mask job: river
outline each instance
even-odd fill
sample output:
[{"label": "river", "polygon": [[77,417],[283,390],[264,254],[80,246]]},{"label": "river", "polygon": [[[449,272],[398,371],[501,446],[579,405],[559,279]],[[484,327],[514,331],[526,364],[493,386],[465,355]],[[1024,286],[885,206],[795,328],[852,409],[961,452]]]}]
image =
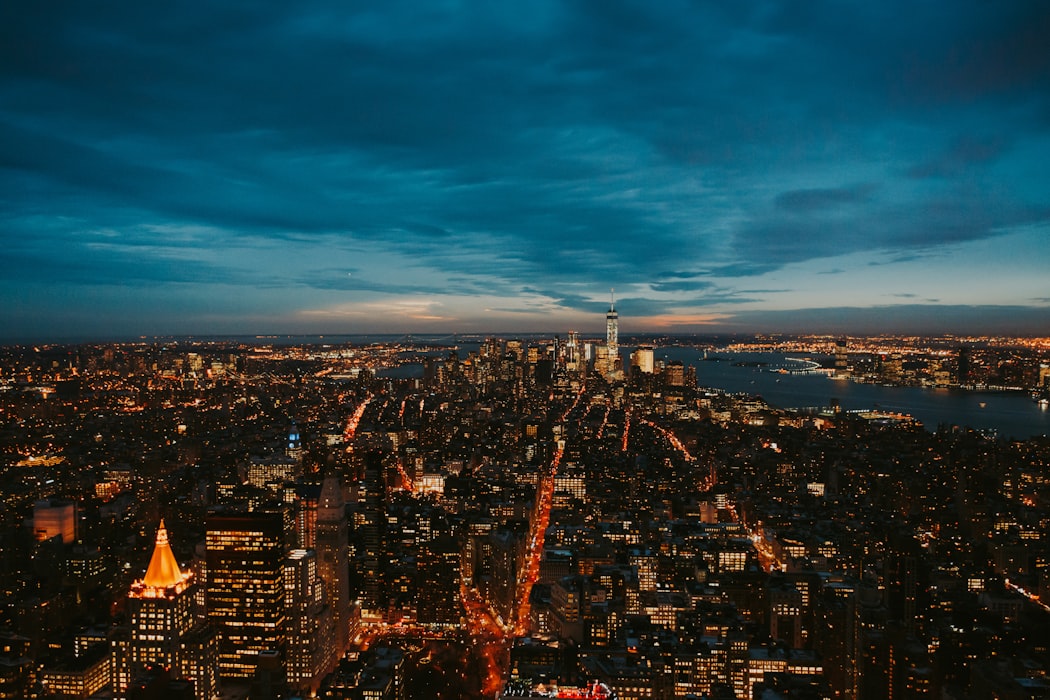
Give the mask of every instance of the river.
[{"label": "river", "polygon": [[[1050,411],[1043,409],[1024,392],[977,392],[955,389],[887,386],[832,379],[823,374],[782,374],[769,371],[769,367],[741,366],[733,363],[766,363],[772,366],[784,365],[786,358],[803,358],[809,356],[798,353],[745,353],[709,352],[710,356],[727,358],[719,361],[703,360],[703,351],[685,347],[656,348],[654,355],[657,360],[678,360],[696,367],[698,385],[730,392],[759,395],[773,406],[786,409],[828,407],[835,398],[843,410],[864,410],[877,409],[908,414],[921,421],[928,430],[934,431],[941,425],[966,427],[995,432],[999,437],[1025,439],[1032,436],[1050,434]],[[422,377],[422,365],[413,363],[379,372],[381,377]],[[634,347],[621,347],[625,368]],[[477,348],[476,344],[461,345],[460,357]],[[819,362],[827,357],[812,356]],[[427,354],[444,355],[442,351]]]},{"label": "river", "polygon": [[[783,364],[786,357],[803,358],[809,355],[790,353],[743,353],[709,352],[710,356],[729,358],[721,361],[703,360],[703,352],[694,348],[671,347],[655,349],[656,359],[678,360],[697,368],[697,381],[700,386],[760,395],[771,405],[782,408],[828,407],[834,397],[843,410],[878,409],[909,414],[922,422],[927,429],[934,430],[941,424],[962,426],[995,432],[1001,437],[1025,438],[1050,434],[1050,411],[1043,409],[1024,392],[977,392],[955,389],[887,386],[832,379],[822,374],[778,374],[761,367],[737,366],[733,362]],[[827,357],[813,356],[818,361]]]}]

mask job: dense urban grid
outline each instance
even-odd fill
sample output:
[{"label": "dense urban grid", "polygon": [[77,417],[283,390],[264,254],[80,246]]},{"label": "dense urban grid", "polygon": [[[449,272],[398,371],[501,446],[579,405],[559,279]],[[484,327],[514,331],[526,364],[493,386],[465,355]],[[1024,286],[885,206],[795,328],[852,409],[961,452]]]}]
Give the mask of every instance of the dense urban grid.
[{"label": "dense urban grid", "polygon": [[[905,415],[882,412],[788,411],[753,396],[707,388],[697,367],[658,359],[657,347],[689,340],[652,337],[628,355],[621,353],[617,313],[610,306],[605,337],[481,338],[469,348],[400,342],[281,345],[265,338],[238,342],[158,339],[133,343],[7,347],[0,357],[0,526],[0,698],[511,698],[1017,698],[1050,697],[1050,516],[1050,439],[1007,440],[958,426],[924,426]],[[784,350],[813,354],[801,368],[849,381],[1030,392],[1033,401],[1047,400],[1050,342],[1030,339],[762,337],[696,347],[713,352]]]}]

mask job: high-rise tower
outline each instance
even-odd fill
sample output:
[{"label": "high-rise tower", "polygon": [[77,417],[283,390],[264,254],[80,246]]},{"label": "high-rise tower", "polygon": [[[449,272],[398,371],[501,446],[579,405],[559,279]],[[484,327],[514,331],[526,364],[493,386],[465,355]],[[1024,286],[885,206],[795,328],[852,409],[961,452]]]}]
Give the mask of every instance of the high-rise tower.
[{"label": "high-rise tower", "polygon": [[319,576],[324,582],[328,603],[333,609],[336,628],[335,638],[337,657],[341,658],[346,649],[349,634],[350,608],[349,596],[348,525],[339,475],[331,471],[324,479],[316,513],[316,546]]},{"label": "high-rise tower", "polygon": [[289,685],[308,697],[315,696],[322,678],[333,669],[338,659],[334,638],[335,632],[332,608],[327,604],[323,582],[318,575],[316,551],[307,549],[296,549],[291,552],[285,562],[284,572],[287,624],[286,678]]},{"label": "high-rise tower", "polygon": [[835,344],[835,365],[834,376],[839,377],[849,377],[847,349],[847,338],[839,338]]},{"label": "high-rise tower", "polygon": [[263,652],[282,652],[285,646],[284,531],[284,515],[279,509],[242,512],[216,510],[208,514],[206,525],[207,606],[208,617],[220,630],[220,675],[224,678],[250,679],[255,671],[259,655]]},{"label": "high-rise tower", "polygon": [[567,370],[571,372],[576,372],[580,364],[580,345],[577,331],[570,331],[567,343],[565,349],[565,365]]},{"label": "high-rise tower", "polygon": [[161,520],[157,533],[155,547],[144,579],[134,582],[128,595],[127,604],[129,623],[126,633],[117,635],[113,643],[114,669],[113,689],[115,699],[127,698],[128,686],[151,665],[160,664],[170,669],[173,678],[185,678],[193,681],[195,697],[199,700],[207,700],[215,694],[217,686],[217,641],[213,630],[205,623],[195,623],[194,611],[196,586],[191,572],[181,572],[170,546],[165,525]]},{"label": "high-rise tower", "polygon": [[615,308],[615,298],[611,293],[611,302],[606,317],[607,323],[606,327],[607,333],[605,347],[597,347],[597,352],[595,360],[595,368],[606,380],[619,380],[623,378],[622,363],[619,352],[618,333],[618,314]]}]

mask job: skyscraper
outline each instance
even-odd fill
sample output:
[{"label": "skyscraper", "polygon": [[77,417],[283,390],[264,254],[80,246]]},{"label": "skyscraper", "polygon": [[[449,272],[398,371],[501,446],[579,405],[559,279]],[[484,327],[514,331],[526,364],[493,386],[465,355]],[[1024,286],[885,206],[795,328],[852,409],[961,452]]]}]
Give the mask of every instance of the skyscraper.
[{"label": "skyscraper", "polygon": [[418,557],[418,566],[420,582],[418,594],[418,620],[421,624],[452,629],[459,626],[463,615],[463,609],[460,600],[459,584],[461,577],[461,553],[456,541],[450,536],[443,536],[426,543],[420,550]]},{"label": "skyscraper", "polygon": [[328,603],[333,609],[336,631],[335,638],[337,657],[341,657],[346,649],[349,633],[350,606],[349,589],[348,524],[339,475],[331,470],[324,479],[316,513],[316,545],[319,574],[324,583]]},{"label": "skyscraper", "polygon": [[195,623],[194,609],[196,588],[192,573],[181,571],[171,550],[165,526],[161,520],[157,533],[155,547],[144,579],[134,582],[128,595],[129,625],[125,633],[116,635],[113,644],[113,696],[119,700],[126,698],[128,686],[138,677],[157,663],[170,669],[171,678],[193,680],[195,697],[199,700],[207,700],[215,694],[217,686],[217,644],[215,634],[206,623]]},{"label": "skyscraper", "polygon": [[615,308],[615,300],[612,296],[609,309],[606,315],[606,342],[604,347],[597,348],[597,354],[595,360],[595,367],[599,373],[608,380],[617,380],[623,378],[622,361],[619,353],[618,334],[618,314]]},{"label": "skyscraper", "polygon": [[285,644],[285,591],[283,581],[285,552],[284,539],[284,517],[280,509],[244,512],[218,509],[208,513],[206,524],[207,610],[208,618],[220,631],[219,660],[220,675],[225,678],[250,679],[254,673],[258,655],[265,651],[283,651]]},{"label": "skyscraper", "polygon": [[581,358],[579,338],[577,331],[570,331],[564,353],[565,357],[565,367],[568,372],[577,372],[581,364]]},{"label": "skyscraper", "polygon": [[286,679],[289,685],[307,696],[315,695],[322,678],[333,669],[337,660],[334,636],[333,612],[325,599],[325,590],[317,571],[317,557],[314,550],[296,549],[290,553],[284,564],[284,577],[287,623]]},{"label": "skyscraper", "polygon": [[847,349],[847,338],[840,338],[835,343],[835,367],[834,376],[841,377],[845,377],[849,376]]},{"label": "skyscraper", "polygon": [[645,346],[640,346],[631,356],[631,362],[632,366],[638,367],[638,371],[644,374],[653,374],[655,366],[654,357],[654,347],[650,345]]},{"label": "skyscraper", "polygon": [[295,421],[292,421],[287,441],[287,446],[285,452],[287,457],[297,460],[301,460],[303,452],[300,434]]}]

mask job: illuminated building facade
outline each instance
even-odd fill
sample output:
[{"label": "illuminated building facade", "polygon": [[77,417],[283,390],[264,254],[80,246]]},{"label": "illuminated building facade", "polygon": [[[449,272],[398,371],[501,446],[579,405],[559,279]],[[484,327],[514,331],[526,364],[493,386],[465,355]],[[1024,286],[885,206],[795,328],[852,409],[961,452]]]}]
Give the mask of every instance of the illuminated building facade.
[{"label": "illuminated building facade", "polygon": [[321,485],[313,483],[304,483],[298,481],[294,483],[286,483],[282,489],[281,501],[289,506],[295,518],[295,547],[303,549],[317,549],[316,534],[318,507],[321,494]]},{"label": "illuminated building facade", "polygon": [[618,313],[615,308],[615,300],[612,299],[606,317],[606,342],[604,347],[599,346],[596,350],[595,366],[598,372],[605,378],[610,380],[621,379],[623,374],[622,363],[619,352],[618,331]]},{"label": "illuminated building facade", "polygon": [[571,373],[577,372],[584,363],[581,356],[581,347],[579,339],[579,334],[575,331],[570,331],[564,351],[565,369]]},{"label": "illuminated building facade", "polygon": [[300,433],[294,421],[293,420],[288,437],[285,452],[286,456],[297,461],[301,461],[303,451]]},{"label": "illuminated building facade", "polygon": [[206,624],[196,622],[194,613],[196,588],[192,572],[182,572],[171,550],[165,526],[161,520],[154,549],[145,577],[133,584],[127,598],[129,623],[126,633],[115,636],[112,647],[112,677],[114,698],[121,700],[128,697],[128,689],[136,678],[158,664],[169,669],[173,677],[192,681],[196,699],[206,700],[215,694],[217,687],[217,645],[215,636]]},{"label": "illuminated building facade", "polygon": [[326,603],[324,586],[318,575],[318,565],[316,553],[312,550],[298,549],[290,553],[284,564],[284,579],[287,628],[286,678],[289,685],[307,695],[315,694],[323,677],[334,667],[337,657],[335,643],[335,628],[332,609]]},{"label": "illuminated building facade", "polygon": [[266,488],[277,494],[285,483],[295,481],[301,474],[301,463],[299,459],[284,454],[253,458],[248,469],[248,483],[259,488]]},{"label": "illuminated building facade", "polygon": [[843,338],[837,340],[835,344],[835,361],[834,374],[838,377],[845,377],[849,376],[847,349],[847,340]]},{"label": "illuminated building facade", "polygon": [[672,361],[665,366],[664,372],[665,382],[668,386],[675,387],[680,387],[685,386],[685,370],[682,362],[678,361]]},{"label": "illuminated building facade", "polygon": [[500,699],[521,698],[547,698],[567,700],[617,700],[618,694],[605,683],[593,682],[583,686],[574,686],[553,684],[553,687],[549,687],[545,684],[534,686],[527,681],[510,683],[499,696]]},{"label": "illuminated building facade", "polygon": [[420,576],[423,585],[419,586],[418,595],[417,617],[420,624],[440,628],[458,628],[461,623],[463,612],[459,594],[459,582],[461,577],[460,552],[456,542],[452,537],[440,537],[431,541],[420,550],[418,561]]},{"label": "illuminated building facade", "polygon": [[75,503],[71,501],[42,500],[35,503],[33,510],[33,530],[36,541],[44,541],[57,536],[61,537],[63,544],[72,544],[76,538],[76,526],[77,508]]},{"label": "illuminated building facade", "polygon": [[249,679],[254,673],[258,655],[265,651],[283,651],[285,646],[284,519],[281,510],[266,510],[245,512],[214,510],[208,514],[206,527],[207,617],[219,630],[219,671],[222,678]]},{"label": "illuminated building facade", "polygon": [[586,475],[580,470],[566,470],[554,477],[553,508],[567,508],[573,501],[586,502]]},{"label": "illuminated building facade", "polygon": [[71,698],[89,698],[109,685],[109,656],[101,645],[97,645],[88,652],[53,667],[45,667],[40,673],[44,697]]},{"label": "illuminated building facade", "polygon": [[631,356],[631,363],[633,367],[637,367],[640,372],[646,374],[653,374],[655,366],[654,359],[654,348],[651,346],[640,346]]}]

